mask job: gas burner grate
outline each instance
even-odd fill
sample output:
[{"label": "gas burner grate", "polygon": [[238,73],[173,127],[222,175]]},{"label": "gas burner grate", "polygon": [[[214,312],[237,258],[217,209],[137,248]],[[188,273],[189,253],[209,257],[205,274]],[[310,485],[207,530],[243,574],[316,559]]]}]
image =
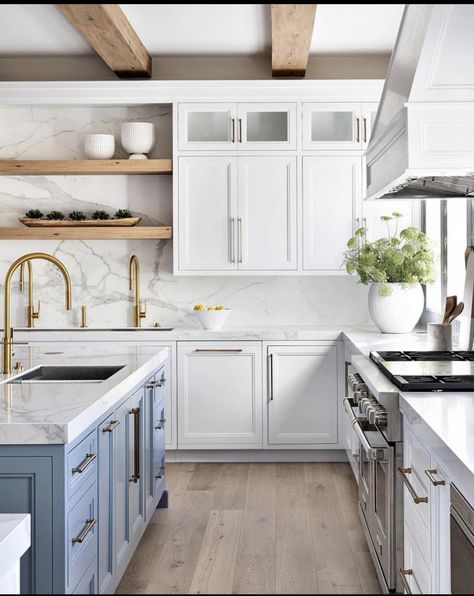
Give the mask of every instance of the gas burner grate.
[{"label": "gas burner grate", "polygon": [[465,359],[458,353],[450,351],[408,351],[404,353],[409,357],[410,360],[415,361],[461,361]]}]

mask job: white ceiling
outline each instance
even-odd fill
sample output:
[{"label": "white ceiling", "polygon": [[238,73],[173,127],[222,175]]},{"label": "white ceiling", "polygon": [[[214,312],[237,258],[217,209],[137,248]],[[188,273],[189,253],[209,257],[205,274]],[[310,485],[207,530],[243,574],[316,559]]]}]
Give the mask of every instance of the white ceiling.
[{"label": "white ceiling", "polygon": [[[151,55],[248,55],[268,52],[271,46],[270,4],[121,4],[122,8]],[[404,4],[318,4],[311,53],[324,54],[389,53],[393,48]],[[0,56],[39,55],[85,55],[93,53],[89,45],[76,31],[53,4],[1,4],[0,9]]]}]

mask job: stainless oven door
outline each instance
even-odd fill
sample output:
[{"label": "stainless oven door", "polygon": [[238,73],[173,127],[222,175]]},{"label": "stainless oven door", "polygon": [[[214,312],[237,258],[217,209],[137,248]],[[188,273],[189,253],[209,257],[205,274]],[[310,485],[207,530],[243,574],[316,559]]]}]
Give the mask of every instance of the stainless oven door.
[{"label": "stainless oven door", "polygon": [[[394,482],[395,478],[395,458],[394,447],[388,443],[377,427],[371,424],[364,418],[357,417],[351,407],[353,417],[352,425],[359,440],[359,505],[371,543],[371,551],[376,560],[379,573],[383,575],[383,580],[388,589],[394,589],[396,582],[394,559],[394,537],[393,533],[394,521],[393,517],[395,492]],[[350,400],[345,400],[345,409],[349,415]]]},{"label": "stainless oven door", "polygon": [[451,594],[474,594],[474,510],[453,484],[450,489],[451,497],[450,539],[451,543]]}]

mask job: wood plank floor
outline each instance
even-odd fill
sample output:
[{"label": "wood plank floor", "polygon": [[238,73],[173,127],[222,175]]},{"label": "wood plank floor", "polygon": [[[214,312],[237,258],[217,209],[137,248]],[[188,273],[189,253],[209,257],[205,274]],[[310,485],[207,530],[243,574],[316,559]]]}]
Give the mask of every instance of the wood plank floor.
[{"label": "wood plank floor", "polygon": [[321,594],[382,594],[360,523],[357,510],[357,488],[349,465],[344,463],[257,464],[168,464],[167,469],[167,482],[170,498],[168,509],[156,511],[117,591],[124,594],[290,594],[294,593]]}]

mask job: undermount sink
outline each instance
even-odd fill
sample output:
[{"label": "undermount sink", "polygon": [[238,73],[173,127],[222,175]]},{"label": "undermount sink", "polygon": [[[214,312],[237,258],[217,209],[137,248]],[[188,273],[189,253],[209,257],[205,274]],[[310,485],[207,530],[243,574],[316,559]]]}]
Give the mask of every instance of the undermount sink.
[{"label": "undermount sink", "polygon": [[121,370],[125,366],[87,366],[49,365],[42,365],[17,376],[9,381],[9,383],[99,383],[109,378]]}]

